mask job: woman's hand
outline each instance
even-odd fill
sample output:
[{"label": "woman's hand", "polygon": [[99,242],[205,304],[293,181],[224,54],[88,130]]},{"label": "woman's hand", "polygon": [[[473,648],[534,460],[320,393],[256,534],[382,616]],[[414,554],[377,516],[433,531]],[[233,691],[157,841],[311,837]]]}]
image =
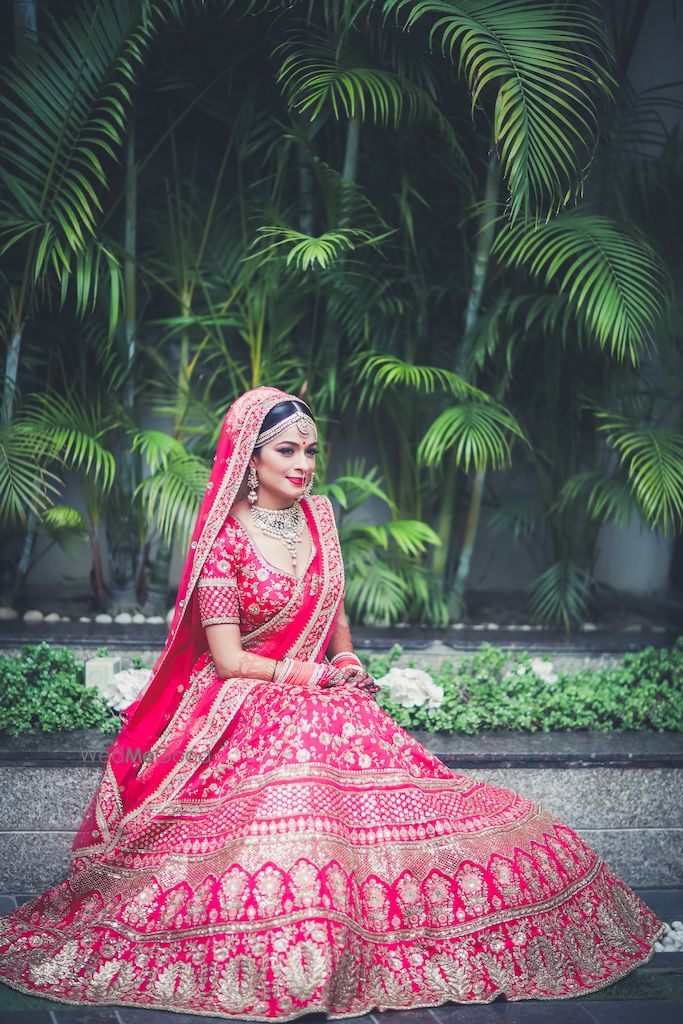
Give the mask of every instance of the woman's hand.
[{"label": "woman's hand", "polygon": [[328,689],[339,685],[351,687],[364,690],[373,694],[379,691],[380,687],[373,678],[364,668],[358,666],[350,665],[336,670],[328,681],[321,684],[321,689]]}]

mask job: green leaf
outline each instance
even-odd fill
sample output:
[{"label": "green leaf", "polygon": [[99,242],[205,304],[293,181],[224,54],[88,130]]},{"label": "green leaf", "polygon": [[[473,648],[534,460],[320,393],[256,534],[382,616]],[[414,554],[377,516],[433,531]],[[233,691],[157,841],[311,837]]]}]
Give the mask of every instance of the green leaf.
[{"label": "green leaf", "polygon": [[457,461],[467,472],[472,464],[477,471],[488,468],[501,468],[509,465],[511,456],[509,435],[525,440],[524,431],[511,414],[500,405],[491,402],[469,402],[444,410],[430,426],[419,444],[417,452],[418,460],[428,466],[436,465],[442,460],[446,452],[454,448]]},{"label": "green leaf", "polygon": [[440,45],[443,55],[457,61],[458,73],[464,77],[470,90],[472,114],[489,94],[493,101],[493,137],[510,191],[510,210],[513,220],[540,210],[558,210],[581,191],[599,128],[599,100],[611,94],[608,50],[598,18],[584,4],[500,0],[382,0],[385,17],[392,14],[406,31],[423,22],[429,26],[429,46]]},{"label": "green leaf", "polygon": [[652,340],[653,330],[665,308],[667,272],[661,260],[647,240],[633,229],[627,230],[605,217],[576,211],[563,214],[555,220],[531,230],[519,225],[502,228],[492,249],[503,264],[523,268],[533,276],[555,286],[568,300],[575,314],[582,320],[601,348],[606,348],[619,360],[628,356],[635,365],[643,348]]},{"label": "green leaf", "polygon": [[584,567],[570,558],[552,564],[535,580],[528,587],[533,615],[539,621],[569,630],[573,626],[585,620],[587,612],[591,581],[590,575]]},{"label": "green leaf", "polygon": [[606,436],[607,444],[618,452],[621,464],[625,466],[631,491],[650,528],[661,527],[665,535],[671,527],[677,533],[683,524],[683,431],[670,427],[636,428],[622,416],[598,409],[595,416],[600,420],[598,430]]}]

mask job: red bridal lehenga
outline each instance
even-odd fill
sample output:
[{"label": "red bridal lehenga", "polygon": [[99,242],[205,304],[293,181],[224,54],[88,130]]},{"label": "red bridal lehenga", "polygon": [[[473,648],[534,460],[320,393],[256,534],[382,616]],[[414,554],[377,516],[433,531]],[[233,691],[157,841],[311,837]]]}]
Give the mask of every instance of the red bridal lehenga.
[{"label": "red bridal lehenga", "polygon": [[108,756],[99,786],[73,845],[68,878],[0,919],[0,980],[21,991],[69,1003],[125,1005],[264,1021],[288,1021],[317,1010],[339,1019],[374,1010],[523,999],[557,999],[580,995],[608,985],[650,959],[662,923],[567,824],[521,795],[454,773],[396,723],[367,692],[351,688],[288,687],[247,678],[218,679],[207,646],[204,624],[239,621],[244,649],[266,656],[321,662],[343,599],[344,572],[331,504],[322,495],[301,499],[315,545],[301,580],[268,564],[230,511],[261,424],[270,407],[291,396],[273,388],[257,388],[240,397],[228,412],[190,548],[167,644],[145,689],[133,704]]}]

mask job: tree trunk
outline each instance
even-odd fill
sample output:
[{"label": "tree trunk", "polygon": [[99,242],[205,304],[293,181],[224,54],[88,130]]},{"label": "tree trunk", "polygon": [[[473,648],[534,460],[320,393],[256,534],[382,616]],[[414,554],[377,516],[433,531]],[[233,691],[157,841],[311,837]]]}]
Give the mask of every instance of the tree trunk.
[{"label": "tree trunk", "polygon": [[36,45],[38,41],[38,0],[13,0],[14,43],[15,47],[15,53],[19,55],[31,47]]},{"label": "tree trunk", "polygon": [[298,148],[299,190],[299,230],[303,233],[310,235],[314,234],[315,222],[315,178],[310,153],[304,145],[300,144]]},{"label": "tree trunk", "polygon": [[[342,175],[343,179],[353,182],[357,181],[361,122],[359,116],[354,116],[349,119],[347,130],[345,153]],[[339,222],[340,227],[348,226],[350,218],[347,199],[343,194],[342,199]]]},{"label": "tree trunk", "polygon": [[[487,170],[484,203],[480,217],[480,227],[477,237],[472,282],[465,315],[465,326],[462,351],[463,357],[467,352],[468,346],[478,318],[485,286],[495,232],[493,216],[498,195],[499,173],[497,153],[492,145]],[[449,604],[456,615],[461,615],[465,590],[469,577],[470,565],[477,534],[486,475],[486,470],[482,469],[476,472],[471,492],[463,540],[454,581],[449,594]],[[462,356],[458,370],[465,376],[464,361]]]},{"label": "tree trunk", "polygon": [[[16,56],[25,54],[38,45],[38,0],[13,0],[14,45]],[[23,325],[20,313],[8,347],[3,394],[3,414],[7,421],[11,419],[14,407],[23,334]],[[36,536],[36,518],[31,511],[28,516],[27,530],[13,586],[13,603],[20,599],[29,567]]]}]

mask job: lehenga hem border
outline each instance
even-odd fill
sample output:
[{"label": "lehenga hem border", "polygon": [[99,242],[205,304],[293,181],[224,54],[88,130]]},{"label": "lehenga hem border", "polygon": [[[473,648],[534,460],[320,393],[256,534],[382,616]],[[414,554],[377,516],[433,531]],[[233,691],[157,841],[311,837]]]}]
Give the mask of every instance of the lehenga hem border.
[{"label": "lehenga hem border", "polygon": [[[455,1005],[487,1005],[497,1000],[504,992],[498,989],[489,998],[462,1000],[448,998],[429,1003],[406,1003],[397,1005],[373,1003],[349,1013],[329,1013],[322,1007],[311,1006],[298,1010],[294,1015],[278,1017],[252,1016],[241,1012],[238,1017],[226,1017],[225,1022],[253,1021],[262,1024],[287,1024],[312,1013],[323,1013],[328,1020],[352,1019],[375,1011],[382,1012],[428,1008],[432,1009],[451,1003]],[[24,994],[68,1005],[98,1006],[103,1008],[120,1006],[138,1009],[159,1010],[206,1017],[216,1017],[219,1010],[202,1010],[159,1003],[143,1004],[130,1001],[119,1001],[103,1002],[87,1000],[73,1000],[40,992],[17,982],[0,978],[0,983]],[[662,925],[651,938],[651,947],[639,962],[630,965],[614,974],[609,980],[601,980],[591,985],[584,986],[585,992],[561,994],[553,996],[537,996],[521,994],[505,998],[502,1002],[516,1002],[527,1001],[550,1002],[556,1000],[579,999],[583,996],[608,988],[639,968],[649,964],[655,952],[654,945],[665,932],[666,924]]]}]

